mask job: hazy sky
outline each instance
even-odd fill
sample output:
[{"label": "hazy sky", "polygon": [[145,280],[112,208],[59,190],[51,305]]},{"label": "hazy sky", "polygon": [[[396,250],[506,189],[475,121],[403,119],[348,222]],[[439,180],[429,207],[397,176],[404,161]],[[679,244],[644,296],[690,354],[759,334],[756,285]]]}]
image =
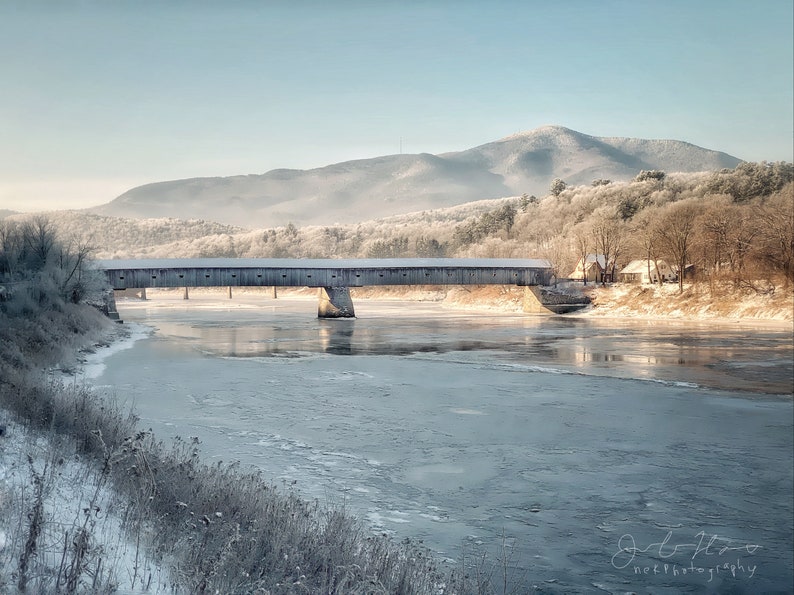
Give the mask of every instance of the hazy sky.
[{"label": "hazy sky", "polygon": [[400,153],[458,151],[547,124],[559,124],[590,135],[680,139],[747,160],[792,160],[794,50],[792,0],[717,0],[373,1],[156,1],[0,0],[0,209],[76,208],[100,204],[141,183],[189,177],[261,173],[276,168],[311,168],[350,159]]}]

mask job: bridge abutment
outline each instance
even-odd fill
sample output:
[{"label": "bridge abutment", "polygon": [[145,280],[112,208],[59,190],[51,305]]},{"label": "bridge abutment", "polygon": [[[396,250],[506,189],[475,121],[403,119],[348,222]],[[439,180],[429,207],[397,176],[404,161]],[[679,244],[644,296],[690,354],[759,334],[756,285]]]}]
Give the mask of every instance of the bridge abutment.
[{"label": "bridge abutment", "polygon": [[554,314],[555,312],[546,307],[541,300],[541,286],[530,286],[528,285],[524,287],[524,293],[522,309],[525,313],[534,314]]},{"label": "bridge abutment", "polygon": [[115,298],[115,292],[111,288],[105,295],[104,301],[103,310],[105,310],[108,317],[109,318],[119,323],[123,322],[121,319],[117,309]]},{"label": "bridge abutment", "polygon": [[355,314],[349,287],[322,287],[318,289],[318,318],[354,318]]}]

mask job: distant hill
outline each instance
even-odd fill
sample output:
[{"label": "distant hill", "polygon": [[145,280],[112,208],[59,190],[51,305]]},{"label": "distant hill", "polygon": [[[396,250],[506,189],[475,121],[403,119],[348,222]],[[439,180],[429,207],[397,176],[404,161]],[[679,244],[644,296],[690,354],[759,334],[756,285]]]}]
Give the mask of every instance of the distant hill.
[{"label": "distant hill", "polygon": [[668,173],[706,171],[735,167],[741,160],[721,152],[706,149],[681,141],[594,137],[559,126],[549,126],[511,136],[464,151],[435,155],[427,154],[393,155],[345,162],[309,170],[276,169],[264,174],[178,180],[149,184],[132,189],[105,205],[91,209],[94,213],[119,217],[142,218],[169,217],[184,219],[197,218],[250,228],[273,227],[293,223],[297,225],[349,223],[406,213],[452,206],[478,200],[526,194],[545,196],[553,179],[560,178],[570,185],[587,184],[598,177],[618,181],[631,179],[641,170],[659,169]]}]

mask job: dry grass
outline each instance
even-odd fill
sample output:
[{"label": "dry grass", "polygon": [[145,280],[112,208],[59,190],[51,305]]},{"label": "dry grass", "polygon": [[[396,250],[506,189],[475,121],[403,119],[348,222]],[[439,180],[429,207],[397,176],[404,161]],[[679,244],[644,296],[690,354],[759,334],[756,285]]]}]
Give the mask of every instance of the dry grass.
[{"label": "dry grass", "polygon": [[737,289],[727,286],[719,287],[712,290],[705,283],[689,283],[684,286],[684,293],[679,293],[677,284],[649,285],[616,284],[611,286],[592,286],[586,291],[593,301],[593,307],[587,315],[611,317],[616,316],[629,317],[670,318],[686,320],[710,320],[791,322],[794,318],[794,295],[781,289],[773,292],[761,292],[750,289]]}]

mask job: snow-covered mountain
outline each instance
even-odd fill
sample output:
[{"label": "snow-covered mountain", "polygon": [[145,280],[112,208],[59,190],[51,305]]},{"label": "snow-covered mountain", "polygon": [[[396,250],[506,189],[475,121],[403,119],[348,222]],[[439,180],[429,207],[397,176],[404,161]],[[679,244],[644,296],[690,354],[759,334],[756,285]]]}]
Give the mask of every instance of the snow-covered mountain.
[{"label": "snow-covered mountain", "polygon": [[593,179],[629,180],[642,170],[658,169],[668,173],[716,170],[735,167],[741,160],[724,153],[706,149],[682,141],[594,137],[559,126],[547,126],[491,142],[468,150],[437,155],[425,154],[393,155],[345,162],[309,170],[276,169],[261,175],[201,178],[161,182],[133,188],[107,204],[90,210],[98,214],[136,218],[171,217],[186,219],[197,218],[253,228],[279,226],[291,222],[297,225],[347,223],[430,209],[457,205],[476,200],[526,194],[547,195],[552,179],[560,178],[570,185],[589,184]]}]

